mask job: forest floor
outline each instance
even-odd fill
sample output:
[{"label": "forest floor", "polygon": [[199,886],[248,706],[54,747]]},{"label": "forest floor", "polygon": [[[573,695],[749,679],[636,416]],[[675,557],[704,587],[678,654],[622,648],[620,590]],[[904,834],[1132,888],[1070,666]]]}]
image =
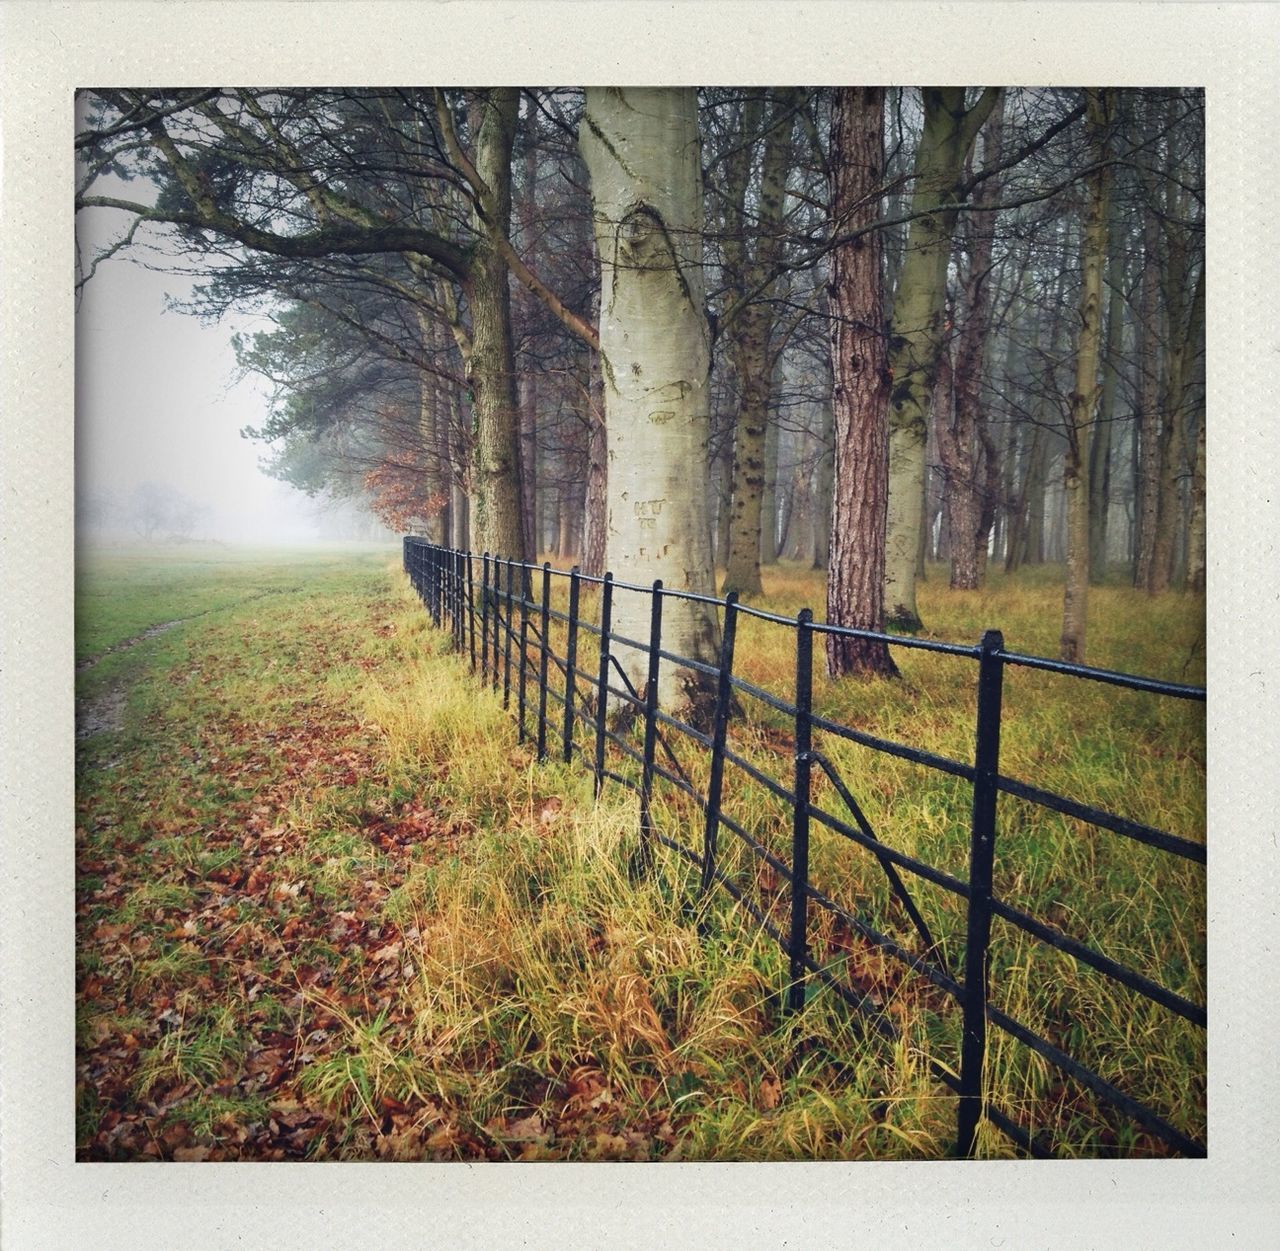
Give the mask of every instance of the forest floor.
[{"label": "forest floor", "polygon": [[[387,550],[203,554],[185,548],[166,554],[87,554],[77,586],[77,1145],[82,1160],[927,1158],[946,1155],[954,1134],[955,1098],[928,1073],[928,1058],[949,1055],[926,998],[888,986],[895,1016],[932,1022],[889,1043],[867,1034],[833,996],[819,995],[796,1017],[778,1011],[786,963],[772,940],[724,896],[690,913],[669,873],[633,882],[634,800],[608,790],[596,805],[581,767],[535,763],[499,696],[481,688],[430,625]],[[1182,836],[1203,838],[1203,707],[1180,717],[1046,691],[1034,680],[1008,701],[1023,723],[1005,736],[1015,773],[1057,786],[1116,773],[1101,798]],[[1010,815],[1010,848],[1041,855],[1008,871],[1010,894],[1021,891],[1203,1002],[1204,879],[1076,848],[1078,836]],[[995,972],[1021,1012],[1051,1031],[1087,1020],[1108,1078],[1137,1080],[1138,1092],[1188,1133],[1203,1134],[1204,1042],[1101,992],[1085,973],[1044,966],[1045,1001],[1029,991],[1027,951],[1012,945]],[[1093,662],[1186,682],[1203,680],[1203,600],[1170,595],[1153,606],[1121,587],[1096,593]],[[904,682],[819,687],[830,711],[934,749],[971,751],[972,673],[907,670]],[[1011,648],[1052,654],[1054,587],[1050,573],[1036,571],[964,596],[931,582],[921,605],[939,636],[972,642],[986,625],[1003,626]],[[945,789],[912,790],[892,767],[862,795],[877,829],[899,819],[907,852],[943,859],[956,834]],[[1025,1059],[995,1049],[990,1065],[1006,1104],[1057,1127],[1088,1112]],[[822,598],[817,575],[786,567],[769,575],[769,606],[788,613]],[[1082,1154],[1155,1154],[1160,1145],[1105,1122],[1075,1148]],[[745,674],[765,683],[792,662],[746,632],[738,644]],[[945,901],[921,902],[936,930],[954,944]],[[815,847],[814,865],[848,875],[836,852]],[[1010,1154],[999,1135],[983,1133],[984,1154]]]}]

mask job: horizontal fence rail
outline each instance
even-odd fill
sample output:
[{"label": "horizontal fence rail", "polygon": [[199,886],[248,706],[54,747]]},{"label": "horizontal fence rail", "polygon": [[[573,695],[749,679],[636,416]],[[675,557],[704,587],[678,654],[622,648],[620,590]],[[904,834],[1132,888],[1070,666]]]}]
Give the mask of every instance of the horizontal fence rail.
[{"label": "horizontal fence rail", "polygon": [[[1000,742],[1006,669],[1027,668],[1175,700],[1204,702],[1205,689],[1012,653],[993,629],[974,647],[816,623],[808,608],[792,618],[741,604],[733,592],[721,599],[649,585],[446,548],[412,536],[403,539],[404,570],[435,626],[450,631],[452,646],[516,714],[520,739],[534,742],[537,758],[579,759],[591,770],[595,795],[610,781],[639,795],[639,844],[633,871],[648,871],[659,844],[683,857],[697,874],[699,894],[721,887],[779,944],[788,966],[781,1001],[790,1012],[800,1011],[818,984],[860,1013],[873,1033],[895,1039],[899,1029],[876,995],[812,953],[815,908],[844,932],[922,980],[959,1019],[960,1037],[955,1069],[930,1060],[931,1074],[957,1097],[955,1154],[972,1157],[979,1123],[986,1121],[1032,1157],[1052,1154],[1035,1134],[990,1100],[985,1081],[991,1026],[1179,1154],[1203,1157],[1206,1146],[990,1001],[989,988],[993,917],[1203,1030],[1207,1008],[997,895],[993,880],[1000,795],[1009,796],[1203,867],[1206,846],[1000,773]],[[956,760],[832,721],[813,710],[813,641],[841,634],[969,661],[976,666],[973,760]],[[957,780],[968,787],[968,872],[964,878],[899,851],[880,839],[831,757],[812,746],[818,732]],[[870,853],[913,937],[913,950],[810,880],[810,842],[815,830],[829,831]],[[744,616],[794,634],[794,687],[788,700],[734,673],[739,623]],[[725,808],[729,767],[789,809],[790,857],[778,854]],[[664,605],[680,599],[715,607],[719,615],[719,653],[709,660],[685,657],[663,645]],[[789,762],[785,780],[772,776],[729,743],[729,727],[744,722],[744,699],[786,722],[775,751]],[[911,880],[930,885],[963,901],[963,959],[959,968],[949,966],[912,893]],[[695,727],[659,705],[662,664],[702,675],[711,687],[705,725]],[[753,898],[723,867],[727,839],[741,847],[780,885],[779,916]],[[618,592],[649,597],[648,641],[621,635],[614,628]],[[701,816],[669,830],[654,817],[657,784],[693,803]],[[676,742],[692,743],[706,757],[707,781],[695,782],[674,748]],[[815,777],[829,784],[843,811],[831,813],[815,795]],[[567,609],[553,607],[553,584],[567,582]],[[595,597],[595,614],[581,612],[584,589]],[[563,654],[552,643],[553,624],[565,634]],[[597,653],[584,667],[583,642]],[[696,830],[700,846],[679,841]]]}]

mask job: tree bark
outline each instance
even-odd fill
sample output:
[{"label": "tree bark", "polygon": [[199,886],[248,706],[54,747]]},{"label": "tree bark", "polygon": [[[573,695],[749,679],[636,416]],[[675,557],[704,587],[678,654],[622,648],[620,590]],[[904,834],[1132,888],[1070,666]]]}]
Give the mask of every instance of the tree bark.
[{"label": "tree bark", "polygon": [[1158,217],[1150,211],[1144,227],[1143,270],[1140,286],[1139,305],[1141,323],[1139,337],[1139,404],[1138,427],[1139,455],[1137,472],[1136,549],[1134,585],[1143,589],[1150,588],[1159,496],[1160,467],[1159,356],[1159,314],[1160,236]]},{"label": "tree bark", "polygon": [[1088,483],[1089,443],[1098,395],[1098,359],[1100,354],[1102,275],[1107,249],[1107,212],[1110,183],[1108,132],[1115,104],[1112,91],[1091,89],[1086,92],[1086,128],[1096,169],[1087,179],[1082,265],[1082,283],[1075,374],[1064,463],[1063,486],[1066,497],[1066,575],[1060,657],[1066,662],[1082,663],[1085,659],[1089,570],[1089,498]]},{"label": "tree bark", "polygon": [[539,549],[537,523],[539,496],[537,438],[537,399],[538,393],[537,376],[532,369],[527,369],[519,376],[518,391],[520,408],[519,421],[522,509],[521,519],[524,548],[534,560]]},{"label": "tree bark", "polygon": [[[830,295],[833,392],[834,466],[826,617],[830,623],[875,632],[884,630],[884,590],[885,532],[888,483],[888,440],[886,406],[890,383],[883,327],[883,280],[880,233],[873,231],[833,250]],[[831,197],[835,231],[848,233],[876,220],[884,162],[883,130],[884,96],[883,88],[838,88],[833,105],[831,141]],[[829,675],[856,673],[896,676],[897,670],[884,641],[828,635],[826,651]]]},{"label": "tree bark", "polygon": [[756,533],[756,544],[760,566],[776,564],[778,550],[779,504],[778,481],[779,438],[780,433],[776,420],[771,421],[766,417],[764,432],[764,458],[763,481],[760,494],[760,505],[759,526]]},{"label": "tree bark", "polygon": [[[951,589],[975,589],[979,586],[978,537],[981,521],[980,498],[977,483],[979,445],[976,438],[973,410],[962,412],[959,391],[959,369],[952,366],[949,348],[944,348],[939,358],[934,392],[933,411],[939,456],[943,471],[943,499],[950,570]],[[973,362],[968,360],[965,368],[972,368]]]},{"label": "tree bark", "polygon": [[1123,300],[1123,251],[1113,243],[1108,263],[1108,305],[1106,346],[1098,421],[1091,447],[1089,480],[1090,581],[1096,584],[1103,582],[1106,570],[1108,517],[1111,491],[1110,456],[1115,422],[1119,359],[1122,348]]},{"label": "tree bark", "polygon": [[[696,91],[685,88],[588,88],[579,139],[592,182],[593,213],[601,267],[600,347],[607,418],[608,462],[608,566],[621,580],[645,584],[660,578],[668,589],[714,595],[707,484],[710,335],[706,317],[702,247],[703,209]],[[706,605],[668,597],[663,604],[662,645],[665,650],[712,665],[717,659],[719,632],[716,616]],[[660,671],[658,699],[668,713],[704,724],[712,706],[715,686],[691,670],[663,662]],[[616,632],[647,643],[650,630],[650,597],[620,590],[615,596],[614,625]],[[644,682],[645,656],[623,647],[619,658],[640,686]]]},{"label": "tree bark", "polygon": [[831,396],[832,386],[828,385],[824,390],[824,397],[820,404],[820,429],[818,441],[818,459],[815,471],[814,504],[814,540],[813,569],[828,569],[830,564],[830,542],[832,519],[834,475],[834,416]]},{"label": "tree bark", "polygon": [[1192,354],[1190,388],[1194,401],[1187,404],[1188,414],[1195,413],[1196,429],[1192,467],[1187,543],[1187,588],[1202,593],[1206,587],[1206,444],[1204,390],[1205,355],[1204,350],[1205,311],[1204,296],[1204,275],[1202,269],[1193,303],[1192,329],[1189,336],[1190,350]]},{"label": "tree bark", "polygon": [[1203,268],[1198,278],[1189,314],[1184,312],[1187,261],[1184,243],[1180,240],[1170,248],[1165,300],[1168,318],[1170,344],[1166,357],[1166,374],[1156,524],[1148,589],[1151,594],[1160,594],[1168,589],[1172,581],[1175,539],[1180,513],[1180,480],[1185,471],[1186,449],[1187,402],[1204,324],[1204,297]]},{"label": "tree bark", "polygon": [[[524,503],[509,286],[507,265],[479,220],[467,292],[472,314],[472,346],[468,365],[476,422],[472,479],[474,539],[485,550],[513,559],[529,559],[521,525]],[[474,111],[476,122],[476,170],[488,189],[483,207],[485,216],[504,236],[509,232],[511,211],[511,156],[516,125],[519,93],[515,88],[498,88],[478,100]]]},{"label": "tree bark", "polygon": [[916,158],[911,208],[914,214],[896,292],[889,346],[889,496],[886,538],[885,602],[888,624],[913,632],[922,628],[916,604],[916,567],[919,556],[928,414],[942,342],[947,270],[957,213],[941,207],[957,197],[966,155],[1000,93],[988,88],[974,107],[966,111],[963,88],[924,88],[924,123]]},{"label": "tree bark", "polygon": [[733,498],[724,590],[755,596],[761,592],[760,565],[775,560],[775,489],[771,489],[769,451],[773,449],[773,485],[776,489],[776,427],[768,420],[774,368],[770,346],[775,315],[770,301],[777,279],[770,279],[781,252],[787,168],[796,91],[784,91],[775,96],[766,127],[758,205],[754,225],[748,228],[746,205],[751,162],[761,110],[757,98],[747,100],[738,149],[730,163],[732,209],[726,227],[741,234],[739,239],[726,239],[726,268],[731,271],[730,288],[739,299],[756,292],[739,310],[728,327],[731,355],[741,394],[734,436]]},{"label": "tree bark", "polygon": [[[938,422],[939,450],[944,452],[951,552],[950,586],[954,589],[977,589],[985,566],[985,548],[994,512],[989,497],[996,456],[981,401],[981,390],[992,312],[994,279],[991,273],[996,213],[985,207],[998,201],[999,177],[991,177],[980,184],[964,233],[968,254],[960,298],[964,319],[956,340],[950,429]],[[999,162],[1002,148],[1003,104],[994,108],[983,130],[983,162],[990,168]]]},{"label": "tree bark", "polygon": [[[603,377],[599,352],[593,349],[585,353],[583,369],[585,385],[581,393],[584,419],[588,426],[582,571],[592,576],[601,577],[605,572],[608,506],[607,493],[607,442]],[[593,301],[593,314],[599,323],[598,294]]]},{"label": "tree bark", "polygon": [[[447,537],[449,494],[445,480],[441,450],[444,423],[439,382],[434,373],[423,369],[419,374],[419,412],[418,429],[422,452],[422,466],[426,500],[424,521],[427,538],[434,543],[442,543]],[[436,341],[433,319],[420,307],[415,310],[423,354],[428,355],[435,351]]]}]

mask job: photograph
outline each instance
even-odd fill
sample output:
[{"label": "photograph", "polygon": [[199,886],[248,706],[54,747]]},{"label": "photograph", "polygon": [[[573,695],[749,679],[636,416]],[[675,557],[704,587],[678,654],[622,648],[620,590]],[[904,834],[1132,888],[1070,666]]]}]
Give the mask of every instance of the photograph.
[{"label": "photograph", "polygon": [[1206,1152],[1205,635],[1205,100],[1200,88],[754,87],[83,89],[77,124],[76,778],[77,1157],[85,1160],[736,1161],[1199,1156]]}]

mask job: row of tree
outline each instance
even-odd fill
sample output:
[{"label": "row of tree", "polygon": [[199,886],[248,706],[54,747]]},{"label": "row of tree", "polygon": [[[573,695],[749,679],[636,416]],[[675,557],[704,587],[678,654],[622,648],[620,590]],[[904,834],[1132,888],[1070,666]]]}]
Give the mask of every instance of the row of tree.
[{"label": "row of tree", "polygon": [[149,542],[158,541],[181,542],[192,539],[212,512],[207,505],[194,500],[172,485],[150,480],[139,483],[125,498],[107,490],[83,494],[77,499],[76,522],[79,533],[99,537],[111,535],[132,535]]},{"label": "row of tree", "polygon": [[[276,441],[274,472],[309,490],[360,492],[392,527],[419,527],[440,540],[528,559],[545,550],[623,579],[712,594],[719,563],[727,590],[758,594],[761,567],[782,553],[828,567],[828,619],[866,628],[920,629],[915,585],[928,555],[948,558],[952,587],[978,587],[988,566],[1061,558],[1066,566],[1062,656],[1084,658],[1088,582],[1119,566],[1150,592],[1204,583],[1204,295],[1203,96],[1195,90],[926,89],[210,90],[97,90],[83,95],[78,208],[124,210],[128,225],[111,251],[145,242],[208,272],[193,311],[257,307],[275,326],[238,343],[242,363],[276,384],[274,411],[257,434]],[[673,652],[711,659],[718,639],[714,612],[670,604],[663,632]],[[842,639],[827,650],[832,673],[894,669],[883,645]],[[700,683],[672,670],[665,697],[697,714]],[[644,638],[648,608],[621,597],[619,630]]]}]

